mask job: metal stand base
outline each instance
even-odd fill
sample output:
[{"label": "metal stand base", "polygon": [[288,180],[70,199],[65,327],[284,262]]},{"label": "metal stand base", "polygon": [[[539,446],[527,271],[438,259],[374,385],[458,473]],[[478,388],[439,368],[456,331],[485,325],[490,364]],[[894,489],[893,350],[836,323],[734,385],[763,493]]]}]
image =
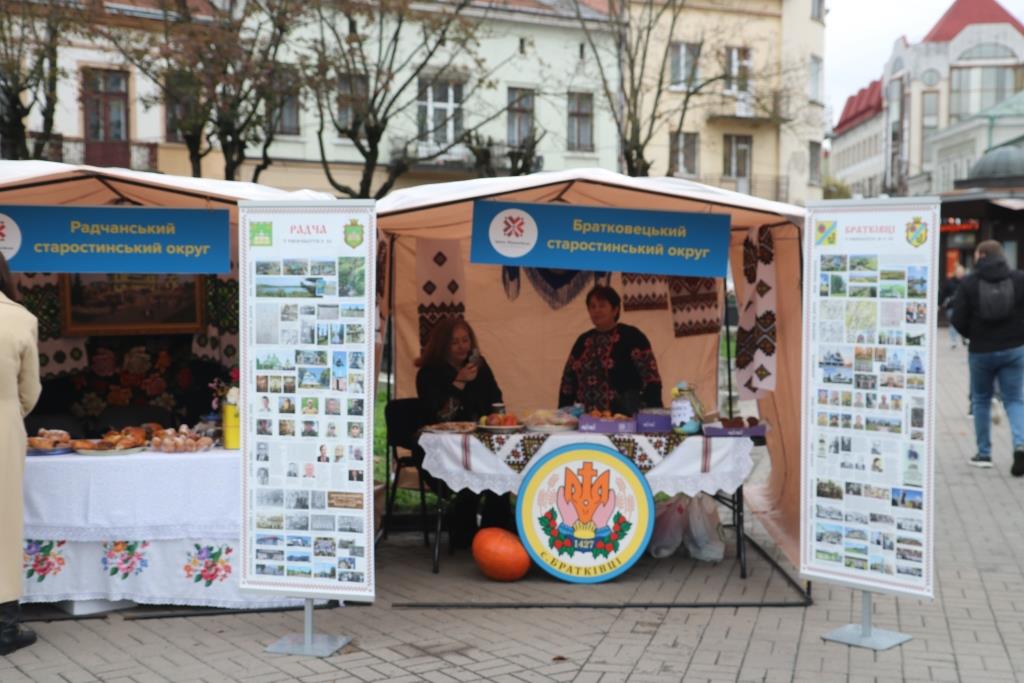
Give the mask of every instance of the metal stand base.
[{"label": "metal stand base", "polygon": [[268,646],[265,651],[269,653],[321,657],[328,657],[352,641],[350,637],[332,635],[313,632],[313,599],[307,598],[305,602],[304,613],[304,634],[289,634]]},{"label": "metal stand base", "polygon": [[833,641],[852,646],[861,647],[878,651],[884,651],[911,640],[912,636],[898,632],[881,629],[873,629],[871,621],[872,612],[871,603],[871,593],[867,591],[862,591],[862,624],[850,624],[834,630],[822,636],[823,640]]}]

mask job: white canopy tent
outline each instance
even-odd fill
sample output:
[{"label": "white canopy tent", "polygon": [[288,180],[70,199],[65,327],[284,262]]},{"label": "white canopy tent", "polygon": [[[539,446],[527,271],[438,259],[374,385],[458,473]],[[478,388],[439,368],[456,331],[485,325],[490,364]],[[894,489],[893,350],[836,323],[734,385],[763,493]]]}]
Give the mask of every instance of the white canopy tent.
[{"label": "white canopy tent", "polygon": [[[390,245],[386,300],[393,315],[398,397],[415,395],[413,359],[420,353],[416,244],[423,239],[457,241],[465,269],[465,310],[503,389],[507,405],[519,410],[553,405],[563,364],[574,337],[591,326],[584,307],[576,302],[554,311],[525,286],[513,301],[503,293],[499,266],[468,264],[474,199],[541,203],[554,202],[592,206],[729,214],[732,228],[730,254],[739,300],[743,301],[742,243],[751,227],[770,226],[774,238],[778,286],[777,390],[760,402],[760,413],[772,426],[768,441],[773,467],[769,483],[744,493],[788,557],[795,562],[799,535],[800,395],[800,342],[802,331],[800,276],[800,238],[805,211],[799,206],[765,200],[676,178],[635,178],[600,169],[576,169],[525,176],[480,179],[420,186],[395,191],[377,203],[381,244]],[[703,401],[715,403],[719,335],[675,338],[671,331],[671,313],[643,311],[624,314],[624,321],[640,326],[652,341],[667,391],[677,380],[686,379],[697,386]]]}]

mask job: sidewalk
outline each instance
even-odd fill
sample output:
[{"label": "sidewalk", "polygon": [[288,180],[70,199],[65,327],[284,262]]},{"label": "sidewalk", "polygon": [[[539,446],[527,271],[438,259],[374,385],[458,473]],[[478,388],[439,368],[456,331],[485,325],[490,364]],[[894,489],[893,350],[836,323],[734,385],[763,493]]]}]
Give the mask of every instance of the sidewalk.
[{"label": "sidewalk", "polygon": [[[859,593],[816,582],[810,608],[618,609],[430,609],[394,607],[393,603],[467,601],[572,602],[581,589],[570,588],[534,572],[524,583],[494,584],[479,579],[466,552],[442,556],[441,574],[430,574],[429,555],[417,533],[394,536],[378,550],[379,601],[372,606],[316,611],[317,630],[353,636],[354,642],[341,653],[323,660],[264,654],[264,647],[282,635],[302,630],[301,611],[131,621],[116,613],[103,619],[30,624],[40,634],[40,643],[0,660],[0,682],[181,681],[518,681],[1014,681],[1024,676],[1024,481],[1009,476],[1011,446],[1005,421],[993,429],[995,469],[979,470],[966,464],[973,451],[973,432],[966,404],[966,352],[939,350],[936,486],[936,600],[932,602],[878,596],[875,600],[875,626],[907,632],[914,638],[904,646],[880,654],[821,641],[822,633],[860,619]],[[587,601],[768,599],[793,600],[796,596],[751,552],[751,577],[741,581],[731,558],[714,568],[687,560],[645,561],[618,581],[590,590]],[[766,549],[773,547],[755,521],[750,531]],[[763,476],[767,462],[762,458],[754,477]]]}]

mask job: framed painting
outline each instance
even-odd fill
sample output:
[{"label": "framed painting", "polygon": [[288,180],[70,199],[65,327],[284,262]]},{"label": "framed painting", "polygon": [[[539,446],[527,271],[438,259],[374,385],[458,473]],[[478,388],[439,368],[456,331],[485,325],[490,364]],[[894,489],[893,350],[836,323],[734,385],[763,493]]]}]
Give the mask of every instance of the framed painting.
[{"label": "framed painting", "polygon": [[62,304],[62,333],[68,336],[176,334],[189,334],[205,330],[204,310],[205,295],[202,276],[190,275],[120,274],[70,274],[61,276],[60,289]]}]

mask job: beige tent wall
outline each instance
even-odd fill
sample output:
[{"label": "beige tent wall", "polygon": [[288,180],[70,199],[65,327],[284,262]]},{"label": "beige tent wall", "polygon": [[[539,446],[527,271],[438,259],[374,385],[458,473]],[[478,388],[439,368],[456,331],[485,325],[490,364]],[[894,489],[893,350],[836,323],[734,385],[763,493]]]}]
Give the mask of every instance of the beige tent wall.
[{"label": "beige tent wall", "polygon": [[[476,331],[482,352],[494,371],[509,410],[522,414],[532,409],[556,407],[561,373],[569,352],[578,335],[592,328],[582,294],[560,310],[553,310],[538,296],[529,282],[523,277],[519,296],[511,302],[502,288],[500,266],[468,264],[470,241],[467,237],[460,240],[463,261],[466,265],[466,318]],[[663,400],[667,403],[670,386],[684,379],[697,387],[702,402],[709,407],[716,405],[716,389],[718,334],[675,339],[671,313],[666,311],[622,312],[622,321],[640,328],[650,338],[664,383]],[[395,240],[395,313],[397,396],[403,397],[415,396],[415,369],[413,362],[419,353],[415,259],[416,239],[402,236]],[[621,292],[621,275],[615,274],[611,283]]]},{"label": "beige tent wall", "polygon": [[[774,228],[777,281],[777,349],[776,390],[758,402],[760,416],[772,426],[767,438],[771,469],[767,482],[762,485],[743,487],[747,503],[794,566],[799,566],[801,435],[800,417],[802,329],[800,231],[794,225]],[[746,281],[742,273],[742,246],[745,235],[734,232],[731,244],[730,260],[740,302],[744,299]]]}]

